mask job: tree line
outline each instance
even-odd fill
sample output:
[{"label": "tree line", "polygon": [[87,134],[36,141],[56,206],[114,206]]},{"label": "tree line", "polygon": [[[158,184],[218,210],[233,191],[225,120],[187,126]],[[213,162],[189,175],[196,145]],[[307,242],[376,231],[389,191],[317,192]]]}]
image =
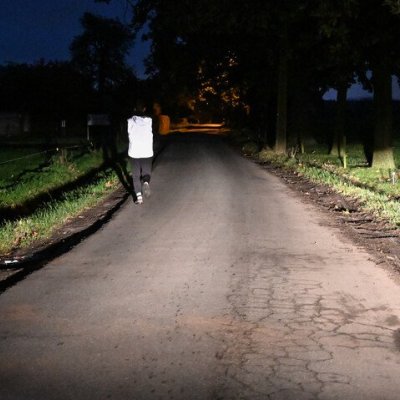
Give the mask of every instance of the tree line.
[{"label": "tree line", "polygon": [[[12,64],[0,66],[0,110],[26,112],[62,119],[69,115],[93,112],[106,112],[118,116],[126,116],[138,97],[159,102],[168,113],[223,119],[233,124],[242,121],[253,124],[265,144],[270,144],[276,152],[286,152],[288,146],[297,145],[301,147],[309,140],[323,94],[331,87],[337,90],[335,129],[331,139],[331,152],[340,156],[345,144],[345,121],[348,88],[358,79],[373,95],[374,135],[371,165],[380,168],[394,168],[393,151],[393,116],[391,84],[392,75],[399,76],[399,32],[400,4],[398,0],[279,0],[247,0],[237,3],[226,0],[177,0],[173,2],[157,0],[126,0],[133,13],[132,22],[128,27],[118,21],[86,13],[81,20],[83,32],[71,42],[71,60],[66,62],[40,61],[32,65]],[[126,56],[137,35],[145,26],[146,38],[152,41],[151,53],[146,62],[149,79],[140,82],[126,62]],[[94,0],[108,3],[115,0]]]},{"label": "tree line", "polygon": [[[394,168],[393,150],[392,75],[399,75],[400,45],[400,2],[396,0],[279,0],[246,0],[239,2],[224,0],[177,0],[173,2],[158,0],[126,1],[133,9],[133,26],[137,32],[144,27],[148,27],[147,37],[152,40],[152,51],[147,64],[159,97],[167,104],[192,101],[192,107],[217,110],[225,119],[244,114],[250,114],[264,125],[266,138],[272,131],[275,151],[285,152],[289,143],[304,143],[313,123],[311,110],[329,87],[338,91],[335,133],[332,138],[331,152],[340,154],[345,142],[344,118],[347,100],[347,90],[357,79],[362,82],[365,88],[373,92],[374,118],[374,136],[371,166],[383,168]],[[96,0],[108,3],[114,0]]]}]

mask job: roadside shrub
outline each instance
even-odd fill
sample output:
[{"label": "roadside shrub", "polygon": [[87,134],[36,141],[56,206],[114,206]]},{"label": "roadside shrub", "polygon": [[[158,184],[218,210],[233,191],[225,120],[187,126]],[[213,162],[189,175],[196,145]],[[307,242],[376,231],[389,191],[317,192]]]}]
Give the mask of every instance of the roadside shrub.
[{"label": "roadside shrub", "polygon": [[252,141],[248,141],[250,142],[246,142],[242,147],[242,151],[245,155],[252,156],[259,152],[259,146],[256,142]]}]

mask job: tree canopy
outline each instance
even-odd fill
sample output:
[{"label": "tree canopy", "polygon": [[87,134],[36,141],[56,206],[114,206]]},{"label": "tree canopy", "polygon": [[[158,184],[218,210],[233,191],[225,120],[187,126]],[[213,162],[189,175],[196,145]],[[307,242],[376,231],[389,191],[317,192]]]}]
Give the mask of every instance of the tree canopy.
[{"label": "tree canopy", "polygon": [[73,65],[81,72],[90,79],[95,90],[102,93],[109,88],[117,86],[126,79],[131,74],[131,70],[127,64],[125,58],[132,44],[133,36],[129,28],[117,20],[99,16],[89,13],[85,13],[81,20],[84,32],[73,40],[70,47]]},{"label": "tree canopy", "polygon": [[[400,6],[398,0],[328,0],[323,2],[312,0],[289,1],[251,0],[235,3],[225,0],[179,0],[172,2],[156,0],[139,0],[130,3],[134,12],[133,25],[137,31],[147,23],[149,28],[148,38],[152,39],[152,54],[148,61],[149,71],[160,80],[162,87],[171,99],[174,94],[191,93],[198,108],[204,102],[212,105],[213,110],[219,110],[226,114],[230,110],[225,100],[229,99],[231,108],[254,111],[262,109],[265,113],[278,115],[275,120],[269,118],[269,126],[265,128],[274,133],[276,151],[285,151],[289,142],[302,141],[304,132],[299,128],[304,122],[304,115],[311,115],[309,111],[320,101],[323,94],[329,86],[338,90],[338,126],[343,125],[347,90],[357,77],[373,91],[376,114],[374,148],[372,161],[375,166],[394,166],[392,153],[391,98],[391,75],[398,71],[400,48],[398,43]],[[367,71],[372,71],[372,79],[366,79]],[[340,136],[344,135],[342,126]]]}]

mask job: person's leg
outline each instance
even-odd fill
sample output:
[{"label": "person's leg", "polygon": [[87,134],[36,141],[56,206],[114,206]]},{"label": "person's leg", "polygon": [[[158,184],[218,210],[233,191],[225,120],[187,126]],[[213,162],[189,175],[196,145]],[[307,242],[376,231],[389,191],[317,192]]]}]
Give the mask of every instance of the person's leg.
[{"label": "person's leg", "polygon": [[143,193],[146,198],[150,197],[151,192],[149,183],[151,179],[152,163],[152,158],[143,158],[145,159],[141,159],[142,171],[143,189]]},{"label": "person's leg", "polygon": [[148,158],[145,158],[141,159],[141,163],[142,171],[141,173],[143,182],[145,182],[149,183],[151,179],[152,165],[152,157]]},{"label": "person's leg", "polygon": [[132,169],[133,189],[133,190],[136,195],[141,192],[141,178],[140,180],[141,174],[141,166],[140,159],[132,158],[131,161]]}]

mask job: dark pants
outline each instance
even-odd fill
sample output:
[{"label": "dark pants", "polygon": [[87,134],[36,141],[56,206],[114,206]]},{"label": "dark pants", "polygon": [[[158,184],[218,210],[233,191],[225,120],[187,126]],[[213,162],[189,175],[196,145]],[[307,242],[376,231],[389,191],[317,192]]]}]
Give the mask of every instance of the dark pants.
[{"label": "dark pants", "polygon": [[152,165],[152,157],[148,158],[131,158],[132,171],[133,185],[134,192],[137,194],[142,192],[141,182],[150,182],[151,177]]}]

